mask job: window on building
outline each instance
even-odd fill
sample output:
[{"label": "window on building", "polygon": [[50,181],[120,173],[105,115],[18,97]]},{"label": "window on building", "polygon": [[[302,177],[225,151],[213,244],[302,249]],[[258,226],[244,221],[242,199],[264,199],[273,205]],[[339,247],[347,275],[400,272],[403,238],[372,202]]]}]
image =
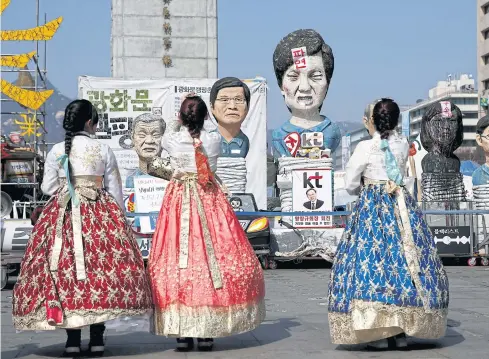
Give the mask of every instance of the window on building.
[{"label": "window on building", "polygon": [[417,123],[415,124],[410,126],[410,131],[413,132],[419,132],[421,127],[421,123]]},{"label": "window on building", "polygon": [[463,117],[464,118],[471,119],[475,119],[479,117],[477,112],[464,112],[462,113]]},{"label": "window on building", "polygon": [[467,97],[462,97],[464,98],[458,97],[460,98],[452,98],[451,100],[454,104],[459,105],[472,105],[477,104],[477,98]]},{"label": "window on building", "polygon": [[[489,55],[484,55],[482,58],[484,65],[487,65],[489,62]],[[485,31],[484,34],[484,39],[487,39],[489,36],[489,31]]]},{"label": "window on building", "polygon": [[489,88],[489,80],[484,80],[483,83],[484,90],[488,90]]},{"label": "window on building", "polygon": [[477,144],[475,140],[465,140],[462,142],[462,146],[465,147],[473,147],[477,146]]},{"label": "window on building", "polygon": [[489,5],[486,5],[482,7],[483,14],[487,14],[489,11]]}]

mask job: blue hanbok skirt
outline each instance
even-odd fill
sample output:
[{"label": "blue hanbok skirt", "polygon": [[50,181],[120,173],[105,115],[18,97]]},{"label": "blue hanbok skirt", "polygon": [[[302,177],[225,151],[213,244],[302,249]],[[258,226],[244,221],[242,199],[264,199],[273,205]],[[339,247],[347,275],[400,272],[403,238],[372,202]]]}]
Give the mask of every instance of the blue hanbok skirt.
[{"label": "blue hanbok skirt", "polygon": [[328,308],[331,339],[334,344],[359,344],[391,337],[401,333],[418,338],[436,339],[444,336],[446,328],[449,297],[448,281],[446,273],[437,252],[432,235],[415,201],[405,188],[394,188],[384,181],[364,180],[364,185],[343,237],[338,247],[333,266],[329,286],[329,299]]}]

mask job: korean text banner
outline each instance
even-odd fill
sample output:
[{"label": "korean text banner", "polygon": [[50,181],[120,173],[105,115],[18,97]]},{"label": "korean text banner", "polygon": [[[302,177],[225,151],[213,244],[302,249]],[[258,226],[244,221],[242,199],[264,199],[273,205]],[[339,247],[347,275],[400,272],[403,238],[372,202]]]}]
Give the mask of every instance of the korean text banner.
[{"label": "korean text banner", "polygon": [[311,212],[310,216],[293,216],[293,226],[297,228],[332,228],[333,220],[331,216],[319,216],[314,214],[314,212],[329,212],[333,211],[333,171],[330,169],[296,169],[292,171],[292,208],[294,212]]},{"label": "korean text banner", "polygon": [[[78,80],[79,97],[89,100],[98,108],[100,116],[97,137],[100,141],[109,145],[115,153],[123,180],[126,184],[126,178],[138,168],[139,160],[132,143],[131,138],[132,121],[139,115],[146,113],[151,113],[159,115],[166,121],[167,131],[171,131],[177,116],[182,95],[189,92],[194,92],[203,98],[207,105],[210,113],[210,90],[216,79],[169,79],[147,80],[128,80],[82,76]],[[250,87],[251,97],[249,112],[241,127],[242,132],[249,138],[250,146],[246,159],[246,192],[254,195],[259,209],[266,209],[267,198],[266,181],[267,166],[266,161],[266,105],[267,87],[266,80],[261,78],[242,80]],[[213,130],[217,127],[215,121],[212,117],[204,127],[208,130]]]}]

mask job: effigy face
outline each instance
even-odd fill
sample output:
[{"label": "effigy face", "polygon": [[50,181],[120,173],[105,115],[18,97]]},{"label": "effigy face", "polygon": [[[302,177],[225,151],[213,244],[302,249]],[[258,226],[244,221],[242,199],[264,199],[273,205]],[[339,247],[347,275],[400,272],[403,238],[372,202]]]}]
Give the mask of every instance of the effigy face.
[{"label": "effigy face", "polygon": [[247,115],[248,111],[248,106],[245,98],[244,89],[240,87],[230,87],[219,90],[216,101],[212,107],[212,113],[218,123],[236,127],[239,131]]},{"label": "effigy face", "polygon": [[306,115],[311,112],[311,115],[318,114],[328,91],[328,81],[325,73],[322,56],[316,55],[303,57],[307,66],[303,66],[291,65],[287,70],[282,81],[282,87],[281,92],[284,97],[285,103],[290,110],[292,114],[302,114]]},{"label": "effigy face", "polygon": [[153,158],[161,155],[162,150],[161,143],[165,128],[164,120],[148,113],[139,116],[135,119],[133,124],[132,139],[134,148],[139,157],[140,161],[148,162]]},{"label": "effigy face", "polygon": [[460,169],[460,161],[453,153],[462,143],[463,139],[463,129],[462,114],[459,108],[449,101],[441,101],[428,108],[422,119],[421,128],[421,140],[423,147],[427,150],[428,154],[424,157],[422,162],[423,172],[428,173],[458,173]]},{"label": "effigy face", "polygon": [[[427,130],[429,134],[432,139],[435,146],[441,147],[450,146],[455,140],[457,136],[457,132],[458,126],[456,118],[446,118],[440,115],[438,115],[431,120],[427,126]],[[453,154],[453,150],[451,147],[450,150]]]},{"label": "effigy face", "polygon": [[329,150],[333,151],[339,146],[341,139],[341,132],[338,126],[325,116],[321,116],[320,112],[329,87],[334,68],[334,57],[331,49],[315,30],[300,30],[293,32],[284,37],[276,47],[273,57],[274,68],[278,83],[286,105],[293,116],[272,134],[274,157],[299,157],[315,159],[327,156],[322,150]]}]

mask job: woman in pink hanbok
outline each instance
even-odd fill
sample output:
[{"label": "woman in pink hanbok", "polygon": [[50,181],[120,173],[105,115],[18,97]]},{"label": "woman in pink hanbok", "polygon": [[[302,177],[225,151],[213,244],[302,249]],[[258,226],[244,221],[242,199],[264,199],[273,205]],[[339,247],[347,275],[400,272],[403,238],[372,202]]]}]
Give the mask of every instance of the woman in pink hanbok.
[{"label": "woman in pink hanbok", "polygon": [[221,139],[219,133],[209,133],[203,129],[204,122],[208,117],[208,110],[203,100],[199,96],[190,95],[184,99],[180,111],[181,130],[163,137],[163,146],[170,155],[170,165],[165,166],[160,159],[156,159],[150,167],[150,174],[171,180],[166,191],[153,240],[149,264],[149,272],[155,307],[153,332],[158,335],[177,337],[178,349],[183,351],[192,349],[194,345],[193,338],[197,338],[199,350],[212,350],[214,338],[228,336],[253,330],[265,319],[265,293],[263,273],[259,262],[235,214],[214,174],[220,149]]}]

